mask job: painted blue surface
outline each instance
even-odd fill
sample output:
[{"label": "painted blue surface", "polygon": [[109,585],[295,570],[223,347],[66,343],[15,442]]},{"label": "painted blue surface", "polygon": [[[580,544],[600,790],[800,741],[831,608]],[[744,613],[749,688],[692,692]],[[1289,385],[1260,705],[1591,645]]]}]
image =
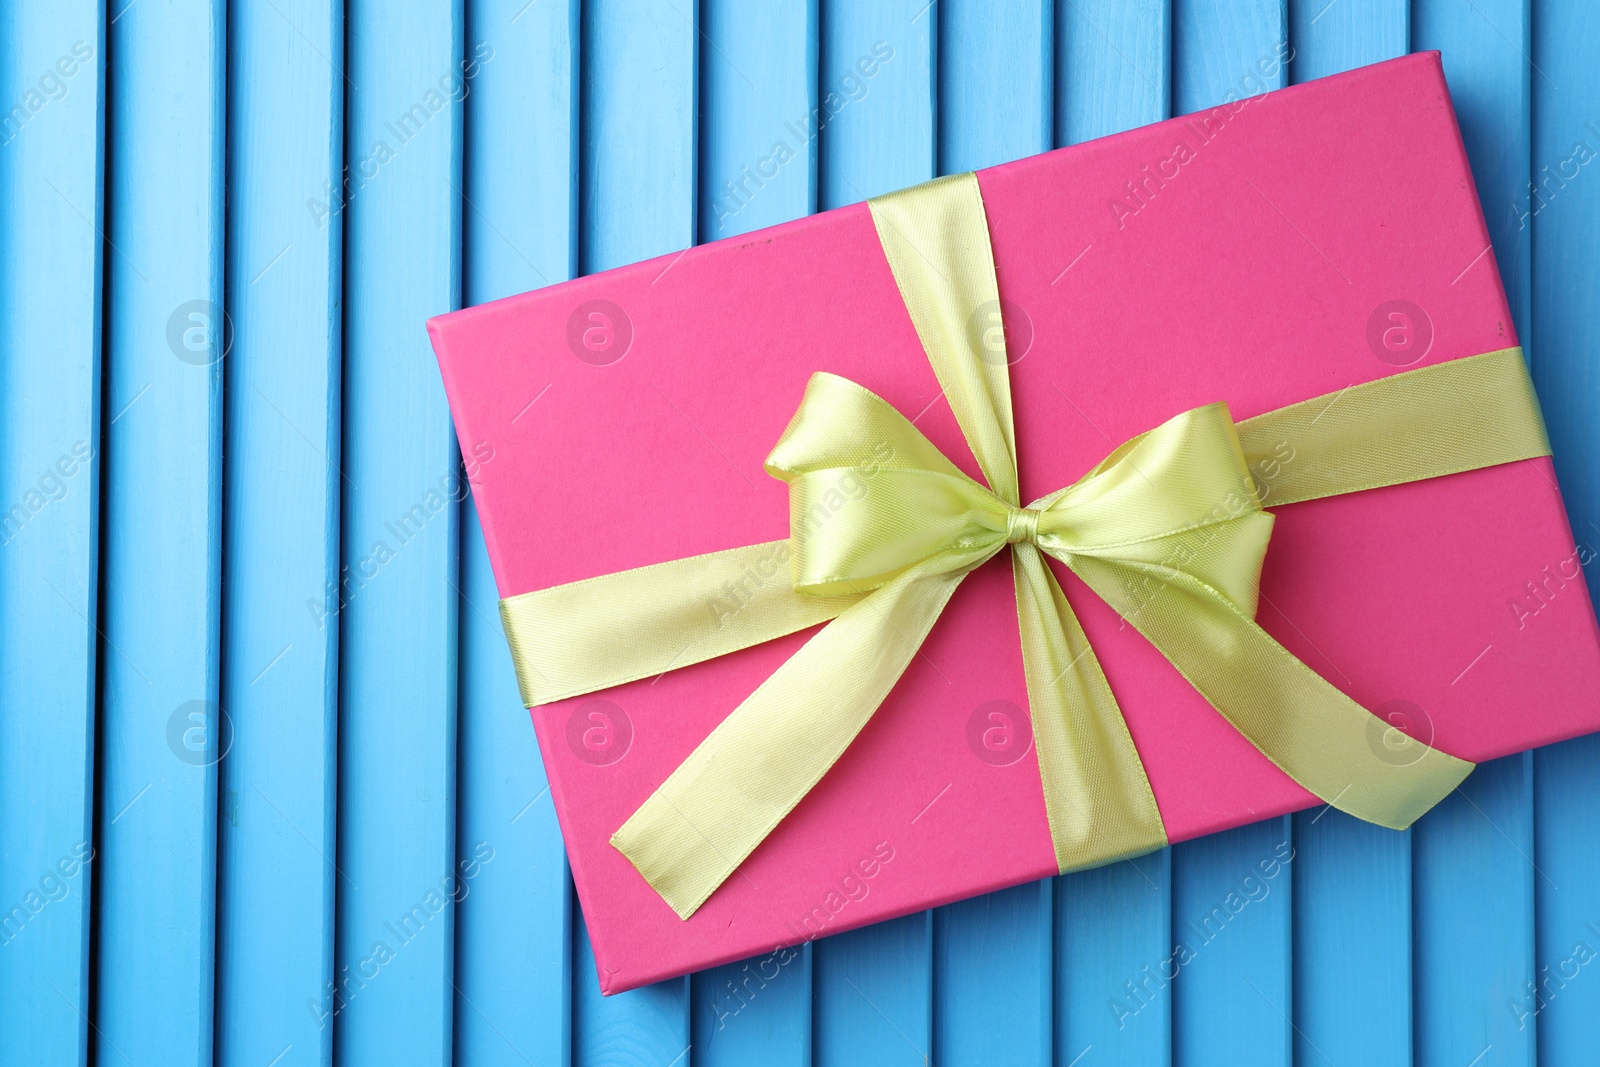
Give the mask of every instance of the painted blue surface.
[{"label": "painted blue surface", "polygon": [[333,973],[334,945],[338,614],[325,610],[326,578],[339,562],[342,231],[331,211],[306,202],[336,180],[343,156],[343,82],[329,59],[343,48],[343,9],[338,2],[303,0],[280,8],[235,8],[230,24],[228,217],[232,220],[226,279],[233,340],[225,367],[223,661],[221,702],[232,724],[232,746],[220,765],[216,1062],[244,1067],[280,1058],[282,1067],[328,1063],[334,1028],[307,1004],[320,1004]]},{"label": "painted blue surface", "polygon": [[[820,0],[754,5],[745,0],[712,0],[701,7],[699,238],[702,242],[731,237],[816,211],[819,138],[807,120],[816,107]],[[774,1067],[802,1067],[812,1061],[813,946],[807,945],[773,974],[774,964],[743,960],[693,975],[690,985],[692,1061],[704,1067],[759,1062]]]},{"label": "painted blue surface", "polygon": [[[1249,1063],[1263,1067],[1286,1067],[1293,1062],[1292,931],[1292,820],[1284,817],[1175,846],[1172,861],[1172,955],[1176,964],[1172,990],[1173,1059],[1186,1065],[1228,1067],[1240,1061],[1237,1043],[1248,1033]],[[1248,97],[1288,84],[1288,12],[1282,0],[1230,3],[1219,0],[1174,0],[1172,22],[1173,111],[1180,114]]]},{"label": "painted blue surface", "polygon": [[1600,552],[1600,185],[1587,158],[1600,158],[1600,17],[1585,0],[861,0],[301,0],[6,3],[0,12],[0,493],[0,886],[0,1065],[581,1064],[882,1063],[1575,1065],[1593,1063],[1600,1015],[1600,743],[1591,737],[1487,765],[1406,836],[1318,809],[816,942],[772,980],[746,962],[602,999],[527,715],[518,703],[467,476],[485,457],[459,454],[422,317],[743,232],[947,173],[1109,134],[1262,87],[1317,77],[1411,50],[1440,47],[1512,309],[1540,391],[1577,539]]},{"label": "painted blue surface", "polygon": [[[1600,62],[1600,12],[1593,4],[1540,5],[1532,24],[1532,48],[1540,69],[1530,80],[1533,119],[1530,179],[1540,186],[1512,208],[1518,226],[1532,230],[1532,326],[1521,329],[1540,394],[1570,517],[1579,544],[1600,547],[1600,442],[1592,417],[1600,402],[1600,279],[1600,184],[1571,160],[1584,157],[1578,146],[1600,153],[1600,85],[1593,76]],[[1524,986],[1516,1003],[1518,1024],[1535,1028],[1540,1063],[1555,1067],[1583,1064],[1593,1058],[1600,1007],[1600,985],[1587,973],[1592,951],[1600,951],[1600,913],[1595,886],[1600,879],[1600,853],[1592,845],[1600,836],[1600,739],[1589,736],[1534,753],[1534,855],[1540,868],[1534,883],[1536,953],[1532,993]],[[1591,589],[1596,588],[1595,567],[1589,565]]]},{"label": "painted blue surface", "polygon": [[411,324],[454,308],[460,301],[462,98],[486,55],[464,42],[460,5],[416,0],[399,5],[362,0],[346,4],[345,60],[346,183],[338,214],[345,231],[341,569],[334,599],[340,626],[336,950],[332,985],[321,1006],[334,1035],[334,1061],[348,1065],[446,1061],[453,1046],[455,905],[474,885],[470,865],[490,857],[456,854],[456,773],[459,501],[465,490],[443,390],[427,341]]},{"label": "painted blue surface", "polygon": [[107,30],[103,411],[99,786],[93,1023],[91,1038],[99,1057],[189,1067],[211,1062],[214,1026],[218,761],[227,737],[219,711],[221,603],[224,308],[224,5],[206,0],[159,0],[127,9]]},{"label": "painted blue surface", "polygon": [[[838,207],[936,176],[938,7],[923,0],[887,0],[871,4],[826,0],[823,4],[818,93],[826,118],[820,129],[819,198],[822,209]],[[932,912],[925,912],[819,941],[814,946],[813,1063],[830,1066],[865,1062],[889,1065],[925,1064],[933,1055],[934,950]]]},{"label": "painted blue surface", "polygon": [[[1411,832],[1393,833],[1324,807],[1294,816],[1293,933],[1294,1054],[1296,1062],[1362,1063],[1377,1067],[1412,1063]],[[1290,6],[1291,81],[1300,82],[1406,53],[1410,16],[1405,0],[1356,0],[1330,6],[1294,5]],[[1353,1016],[1363,1020],[1359,1027],[1348,1024]]]},{"label": "painted blue surface", "polygon": [[22,122],[0,116],[0,377],[0,603],[0,792],[0,996],[0,1033],[30,1033],[29,1054],[39,1062],[80,1062],[88,1041],[90,897],[94,876],[94,804],[101,429],[104,38],[95,3],[6,6],[0,24],[0,83],[7,87],[60,86],[55,100],[40,91],[37,111]]},{"label": "painted blue surface", "polygon": [[[458,1061],[486,1066],[568,1062],[571,1049],[571,898],[566,860],[535,738],[520,701],[498,613],[498,597],[475,507],[470,497],[462,506],[458,733],[457,856],[470,862],[480,844],[494,851],[458,904],[455,973],[455,1054]],[[468,49],[488,48],[465,100],[466,149],[462,215],[465,301],[471,305],[567,279],[576,272],[577,212],[578,5],[575,0],[524,7],[526,0],[474,0],[465,7]],[[482,136],[484,130],[518,130],[520,136]]]},{"label": "painted blue surface", "polygon": [[[1512,1009],[1535,974],[1534,895],[1538,874],[1534,848],[1534,760],[1525,753],[1485,764],[1453,795],[1413,828],[1413,1017],[1415,1061],[1420,1067],[1484,1060],[1519,1067],[1536,1063],[1536,1030]],[[1529,53],[1531,0],[1413,0],[1411,47],[1439,49],[1518,336],[1528,337],[1531,327],[1530,227],[1520,226],[1514,204],[1524,196],[1531,168],[1531,82],[1536,76]],[[1541,396],[1561,404],[1548,387]]]}]

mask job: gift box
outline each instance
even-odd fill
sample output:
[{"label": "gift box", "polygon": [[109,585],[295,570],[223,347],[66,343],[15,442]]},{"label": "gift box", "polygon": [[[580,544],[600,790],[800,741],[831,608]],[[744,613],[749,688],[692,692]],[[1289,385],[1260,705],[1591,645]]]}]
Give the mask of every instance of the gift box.
[{"label": "gift box", "polygon": [[[1319,397],[1330,412],[1372,382],[1515,347],[1515,334],[1436,52],[1413,55],[977,173],[999,297],[965,322],[979,348],[1008,370],[1022,501],[1071,485],[1119,446],[1181,413],[1223,401],[1236,421]],[[712,553],[767,544],[731,577],[695,589],[709,626],[737,628],[748,605],[792,583],[790,487],[763,468],[818,371],[850,379],[884,399],[968,477],[984,479],[920,336],[868,205],[860,204],[440,317],[429,323],[502,598]],[[643,677],[535,706],[531,712],[605,993],[764,953],[779,967],[801,942],[1057,873],[1063,868],[1044,796],[1008,553],[1000,552],[965,577],[887,697],[822,777],[696,910],[671,907],[612,839],[730,714],[819,631],[817,624],[704,659],[688,646]],[[1368,744],[1385,760],[1403,733],[1462,760],[1482,761],[1600,729],[1600,641],[1582,573],[1592,551],[1574,542],[1548,456],[1277,506],[1269,490],[1283,473],[1327,460],[1286,437],[1249,457],[1264,505],[1276,519],[1260,573],[1256,622],[1313,672],[1372,713]],[[1324,803],[1248,739],[1115,607],[1054,558],[1048,562],[1114,694],[1168,840],[1175,842]],[[636,638],[623,625],[607,638],[621,649]]]}]

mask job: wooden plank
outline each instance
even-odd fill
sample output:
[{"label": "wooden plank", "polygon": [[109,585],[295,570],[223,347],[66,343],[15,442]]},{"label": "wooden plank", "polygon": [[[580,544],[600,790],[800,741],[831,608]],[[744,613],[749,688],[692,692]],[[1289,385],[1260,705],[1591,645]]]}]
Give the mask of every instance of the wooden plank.
[{"label": "wooden plank", "polygon": [[934,945],[933,1062],[951,1065],[977,1065],[993,1063],[1050,1065],[1053,1061],[1053,879],[1045,879],[938,908],[934,913]]},{"label": "wooden plank", "polygon": [[[938,909],[934,914],[933,1059],[942,1064],[1050,1064],[1052,1056],[1053,908],[1052,881],[1048,879]],[[939,5],[938,152],[940,173],[960,173],[1043,152],[1053,147],[1054,4],[1040,0],[1006,0],[1002,3],[946,0]],[[994,1020],[1004,1018],[1009,1025],[997,1028]]]},{"label": "wooden plank", "polygon": [[[1532,57],[1541,70],[1532,77],[1532,176],[1538,191],[1517,204],[1518,225],[1532,230],[1532,330],[1525,333],[1569,515],[1578,541],[1589,549],[1589,560],[1600,547],[1600,440],[1593,431],[1593,416],[1600,393],[1600,258],[1600,190],[1587,172],[1600,149],[1600,88],[1592,74],[1600,63],[1600,11],[1580,0],[1541,4],[1533,25]],[[1589,736],[1534,753],[1535,856],[1544,877],[1535,877],[1536,945],[1535,989],[1515,1002],[1519,1023],[1536,1026],[1539,1061],[1552,1067],[1584,1064],[1593,1058],[1596,1019],[1600,1017],[1600,986],[1585,975],[1600,949],[1600,921],[1593,904],[1600,895],[1600,861],[1593,844],[1600,836],[1600,738]]]},{"label": "wooden plank", "polygon": [[1172,849],[1163,849],[1155,854],[1055,879],[1055,923],[1056,953],[1054,1044],[1057,1063],[1089,1062],[1122,1065],[1166,1064],[1171,1061],[1172,985],[1177,973],[1172,925]]},{"label": "wooden plank", "polygon": [[[497,609],[498,595],[476,510],[470,499],[463,505],[461,598],[458,820],[457,859],[471,863],[483,848],[492,849],[492,862],[481,863],[456,911],[456,1062],[487,1065],[569,1062],[571,1045],[571,901],[566,857],[534,735],[520,699]],[[465,101],[464,276],[466,303],[475,304],[567,279],[576,272],[577,202],[578,5],[576,0],[527,6],[526,0],[470,0],[467,10],[466,51],[487,47]],[[492,452],[476,456],[469,444],[467,458],[492,464]]]},{"label": "wooden plank", "polygon": [[596,964],[580,911],[574,909],[572,1000],[575,1014],[571,1063],[596,1067],[623,1065],[679,1067],[690,1062],[688,979],[676,979],[602,998],[596,979]]},{"label": "wooden plank", "polygon": [[1158,121],[1171,115],[1171,0],[1070,0],[1062,6],[1056,65],[1055,144],[1073,144]]},{"label": "wooden plank", "polygon": [[1054,146],[1055,20],[1052,0],[945,0],[939,5],[938,160],[940,174],[961,173],[1048,151]]},{"label": "wooden plank", "polygon": [[282,0],[278,8],[242,5],[231,20],[227,288],[234,343],[226,363],[223,704],[233,723],[233,745],[221,765],[216,1054],[221,1064],[331,1064],[333,1021],[324,1002],[333,971],[334,845],[338,615],[325,602],[339,563],[340,226],[319,200],[341,167],[344,82],[331,57],[343,57],[342,7],[328,0]]},{"label": "wooden plank", "polygon": [[[1476,1056],[1515,1067],[1535,1061],[1535,1027],[1521,1026],[1506,1001],[1534,978],[1533,759],[1527,753],[1480,766],[1459,791],[1413,827],[1414,1025],[1418,1065],[1471,1062]],[[1412,47],[1442,50],[1445,71],[1515,323],[1521,336],[1529,332],[1529,232],[1519,228],[1515,206],[1528,188],[1530,148],[1529,0],[1415,0],[1412,6]]]},{"label": "wooden plank", "polygon": [[[1534,1034],[1538,1063],[1551,1067],[1575,1067],[1593,1062],[1597,1019],[1600,1015],[1600,995],[1587,972],[1600,954],[1600,918],[1595,915],[1595,900],[1600,897],[1600,867],[1593,844],[1600,836],[1600,737],[1588,736],[1536,751],[1534,849],[1539,871],[1535,873],[1536,959],[1530,986],[1508,990],[1502,1010],[1513,1019],[1519,1037],[1530,1031]],[[1534,255],[1536,273],[1543,254],[1536,243]]]},{"label": "wooden plank", "polygon": [[[597,0],[582,7],[580,223],[580,269],[587,274],[692,246],[696,237],[698,8],[682,0]],[[598,1066],[619,1063],[662,1064],[687,1062],[690,1043],[689,978],[676,979],[605,998],[600,997],[593,956],[581,915],[575,915],[573,962],[573,1063]]]},{"label": "wooden plank", "polygon": [[582,71],[581,271],[591,273],[690,247],[696,238],[698,8],[681,0],[598,0],[582,9]]},{"label": "wooden plank", "polygon": [[820,1067],[866,1063],[893,1065],[924,1065],[932,1062],[932,912],[922,912],[824,939],[815,944],[813,1062]]},{"label": "wooden plank", "polygon": [[[1296,1061],[1409,1065],[1412,1054],[1411,999],[1411,844],[1409,832],[1397,834],[1325,807],[1295,815],[1294,1004]],[[1351,0],[1329,5],[1326,0],[1300,0],[1289,7],[1292,81],[1301,82],[1405,54],[1409,35],[1409,9],[1406,0]],[[1361,1026],[1350,1026],[1351,1017],[1363,1020]]]},{"label": "wooden plank", "polygon": [[[1171,925],[1171,851],[1164,850],[1156,855],[1055,879],[1054,1047],[1057,1063],[1090,1062],[1135,1066],[1168,1063],[1171,1055],[1171,979],[1149,979],[1173,953]],[[1157,121],[1170,115],[1170,7],[1166,0],[1076,0],[1061,7],[1055,81],[1055,143],[1071,144]]]},{"label": "wooden plank", "polygon": [[936,72],[937,6],[925,0],[886,0],[871,5],[825,0],[822,10],[819,80],[820,131],[819,202],[826,210],[929,180],[936,174]]},{"label": "wooden plank", "polygon": [[[1056,879],[1055,1048],[1057,1058],[1067,1062],[1092,1050],[1116,1063],[1162,1063],[1170,1058],[1170,982],[1154,983],[1146,993],[1131,995],[1130,987],[1143,988],[1147,971],[1172,955],[1170,851],[1156,856]],[[1086,0],[1064,6],[1056,83],[1056,143],[1076,143],[1165,118],[1170,112],[1170,9],[1165,0],[1126,5],[1103,0]]]},{"label": "wooden plank", "polygon": [[1289,7],[1289,39],[1294,51],[1291,63],[1291,81],[1300,83],[1406,54],[1409,40],[1409,0],[1294,0]]},{"label": "wooden plank", "polygon": [[[1184,945],[1197,956],[1178,971],[1173,998],[1173,1060],[1195,1065],[1237,1063],[1243,1057],[1256,1064],[1290,1064],[1292,1057],[1291,876],[1272,865],[1287,866],[1293,851],[1290,820],[1284,818],[1251,825],[1179,846],[1173,856],[1173,951]],[[1175,0],[1173,7],[1173,111],[1182,114],[1283,86],[1288,76],[1287,12],[1283,0],[1226,3],[1222,0]]]},{"label": "wooden plank", "polygon": [[796,949],[777,951],[741,962],[705,970],[691,976],[692,1036],[695,1065],[745,1064],[749,1063],[809,1065],[812,1061],[813,946],[805,944]]},{"label": "wooden plank", "polygon": [[1231,100],[1243,99],[1287,84],[1289,45],[1285,0],[1172,0],[1173,114],[1186,114]]},{"label": "wooden plank", "polygon": [[1536,1063],[1536,1027],[1527,1025],[1513,1006],[1533,978],[1534,869],[1531,754],[1524,753],[1481,765],[1460,788],[1413,827],[1414,1028],[1417,1065],[1469,1064],[1473,1059],[1521,1066]]},{"label": "wooden plank", "polygon": [[[706,0],[701,9],[704,21],[700,52],[701,171],[699,183],[699,240],[729,237],[812,213],[817,207],[817,138],[805,121],[817,104],[818,0],[784,0],[754,5],[744,0]],[[812,947],[806,944],[793,953],[773,953],[697,973],[691,980],[693,1062],[702,1067],[758,1062],[809,1067],[812,1047]]]},{"label": "wooden plank", "polygon": [[0,20],[0,82],[15,94],[0,119],[0,347],[0,602],[15,625],[0,628],[0,808],[11,816],[0,823],[0,1026],[17,1063],[83,1064],[87,1050],[89,911],[93,847],[92,817],[96,687],[100,410],[103,44],[97,3],[7,5]]},{"label": "wooden plank", "polygon": [[107,222],[106,431],[104,510],[101,791],[95,1056],[184,1067],[210,1062],[213,1034],[217,762],[228,744],[218,707],[219,664],[222,380],[227,331],[223,317],[224,5],[197,0],[160,0],[123,9],[109,29]]},{"label": "wooden plank", "polygon": [[1292,1023],[1291,924],[1295,858],[1290,819],[1283,816],[1181,844],[1173,849],[1173,947],[1168,972],[1173,974],[1173,1059],[1186,1065],[1289,1064],[1293,1061]]},{"label": "wooden plank", "polygon": [[817,105],[819,0],[772,0],[758,5],[739,0],[705,0],[702,6],[704,25],[700,48],[701,172],[699,179],[699,241],[704,242],[738,235],[815,212],[817,205],[817,136],[808,119]]},{"label": "wooden plank", "polygon": [[454,904],[464,873],[457,870],[455,819],[458,499],[464,490],[441,380],[421,322],[458,305],[460,289],[461,88],[465,69],[460,4],[436,0],[414,0],[401,8],[362,0],[347,5],[346,162],[349,185],[339,211],[345,228],[344,476],[343,486],[337,965],[332,1003],[336,1060],[347,1065],[448,1061],[452,1048]]},{"label": "wooden plank", "polygon": [[[932,179],[936,165],[936,60],[938,8],[924,0],[888,0],[870,5],[828,0],[822,7],[819,82],[819,197],[821,208],[836,207]],[[932,1055],[932,914],[924,912],[823,940],[815,944],[813,1061],[819,1065],[860,1063],[921,1064]]]},{"label": "wooden plank", "polygon": [[1294,1005],[1296,1063],[1318,1062],[1409,1065],[1412,1054],[1412,894],[1412,836],[1367,824],[1329,808],[1294,815]]}]

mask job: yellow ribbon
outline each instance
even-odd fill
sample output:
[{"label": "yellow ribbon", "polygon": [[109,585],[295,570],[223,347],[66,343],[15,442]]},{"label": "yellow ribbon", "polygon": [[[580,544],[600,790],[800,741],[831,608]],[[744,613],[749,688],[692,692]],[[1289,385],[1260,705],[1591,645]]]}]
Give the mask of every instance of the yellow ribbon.
[{"label": "yellow ribbon", "polygon": [[[1254,622],[1259,574],[1273,521],[1261,502],[1285,503],[1434,477],[1549,454],[1542,422],[1519,348],[1489,353],[1381,379],[1234,424],[1224,403],[1190,410],[1120,446],[1076,483],[1021,507],[1007,365],[980,352],[965,326],[974,308],[999,301],[985,217],[976,178],[963,174],[868,202],[907,310],[988,486],[967,477],[898,412],[868,390],[833,374],[816,374],[766,468],[790,485],[791,539],[655,565],[506,599],[501,610],[528,706],[656,674],[832,620],[730,714],[611,838],[677,914],[687,919],[827,772],[891,691],[964,575],[1010,546],[1027,689],[1050,832],[1064,873],[1159,848],[1167,839],[1144,769],[1097,659],[1042,555],[1062,561],[1151,641],[1219,712],[1291,778],[1334,807],[1371,822],[1402,829],[1455,788],[1473,765],[1400,734],[1381,756],[1367,741],[1373,717],[1290,654]],[[1286,442],[1297,458],[1263,486],[1252,478]]]}]

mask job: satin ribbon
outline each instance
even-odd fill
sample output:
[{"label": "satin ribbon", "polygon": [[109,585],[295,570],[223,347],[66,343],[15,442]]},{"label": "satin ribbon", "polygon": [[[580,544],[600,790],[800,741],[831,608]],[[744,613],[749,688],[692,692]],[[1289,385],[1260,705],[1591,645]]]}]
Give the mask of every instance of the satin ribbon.
[{"label": "satin ribbon", "polygon": [[[986,357],[965,326],[974,308],[999,304],[985,217],[976,178],[963,174],[868,202],[906,308],[987,485],[966,476],[886,401],[844,378],[817,373],[766,465],[790,490],[791,538],[632,570],[509,598],[501,606],[525,702],[535,705],[657,674],[831,620],[729,715],[611,838],[676,913],[687,919],[829,770],[888,695],[966,573],[1010,547],[1027,690],[1049,827],[1062,872],[1158,849],[1168,840],[1141,761],[1095,654],[1042,556],[1059,559],[1139,630],[1228,721],[1289,776],[1328,804],[1368,821],[1402,829],[1455,788],[1473,765],[1397,732],[1380,753],[1368,742],[1373,717],[1290,654],[1254,622],[1259,574],[1273,521],[1261,503],[1282,504],[1428,478],[1549,454],[1543,425],[1519,349],[1507,349],[1391,376],[1234,424],[1224,403],[1195,408],[1127,442],[1072,485],[1021,506],[1007,365]],[[1294,449],[1293,465],[1270,463],[1285,442]],[[1265,485],[1251,470],[1276,470]]]}]

